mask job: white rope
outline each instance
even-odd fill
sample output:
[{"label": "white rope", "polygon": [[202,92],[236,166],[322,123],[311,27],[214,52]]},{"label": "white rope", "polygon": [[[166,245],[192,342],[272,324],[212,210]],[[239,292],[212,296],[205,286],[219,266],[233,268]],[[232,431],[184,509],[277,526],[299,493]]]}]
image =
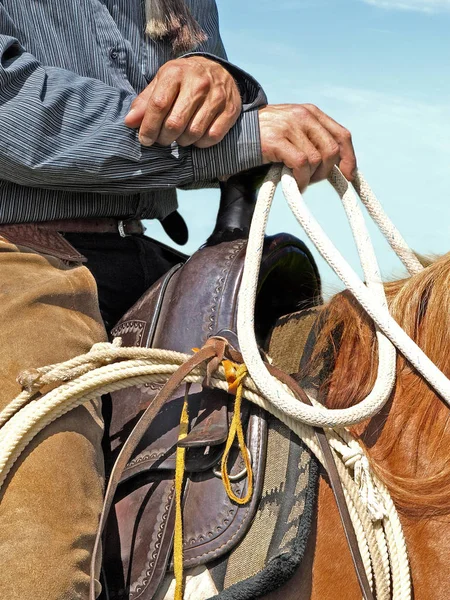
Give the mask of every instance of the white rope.
[{"label": "white rope", "polygon": [[[29,378],[30,389],[20,394],[22,401],[27,394],[29,400],[20,411],[15,413],[0,430],[0,489],[17,459],[33,438],[49,424],[70,410],[101,395],[136,385],[157,381],[163,383],[188,359],[187,355],[166,351],[138,348],[121,348],[104,344],[101,349],[94,348],[93,352],[59,365],[53,365],[24,375],[25,380]],[[377,598],[390,599],[390,583],[386,573],[386,546],[389,556],[401,556],[407,565],[406,546],[398,548],[398,539],[404,539],[397,532],[398,525],[393,527],[390,542],[382,540],[380,524],[375,532],[374,517],[350,473],[355,472],[359,461],[365,458],[360,447],[358,457],[355,448],[359,447],[345,430],[331,431],[326,432],[334,455],[365,567],[370,582],[375,583]],[[244,379],[244,397],[272,413],[294,431],[323,463],[323,457],[312,428],[294,420],[281,412],[259,393],[250,376]],[[410,600],[408,577],[400,581],[395,580],[393,600]],[[37,400],[31,400],[38,389],[51,381],[56,384],[56,374],[60,377],[61,384]],[[211,381],[212,387],[228,390],[224,369],[220,367]],[[202,383],[206,370],[201,367],[196,369],[186,378],[186,382]],[[382,502],[396,514],[394,506],[384,496],[386,492],[374,476],[369,483],[381,491]],[[90,371],[85,371],[94,361],[98,366]],[[347,458],[343,460],[340,453],[344,448]],[[280,384],[288,394],[292,393],[284,384]],[[349,452],[353,452],[353,459],[348,458]],[[383,529],[386,516],[382,522]]]},{"label": "white rope", "polygon": [[[241,349],[250,374],[264,397],[268,398],[283,414],[311,425],[334,427],[353,424],[373,416],[385,403],[389,397],[395,380],[395,350],[387,336],[405,353],[418,370],[426,375],[439,392],[450,393],[450,386],[447,379],[390,317],[376,257],[359,207],[348,183],[336,167],[330,179],[341,198],[352,229],[366,280],[364,285],[326,236],[305,205],[292,174],[285,168],[283,174],[283,191],[292,211],[320,252],[378,325],[376,335],[379,348],[377,379],[371,393],[359,404],[349,409],[330,410],[315,404],[312,408],[292,401],[291,397],[268,372],[260,358],[254,335],[254,310],[256,298],[256,288],[266,226],[276,186],[280,178],[280,167],[273,167],[260,191],[248,242],[246,262],[239,300],[238,321],[238,332]],[[377,583],[377,597],[390,597],[387,578],[392,570],[392,598],[410,598],[411,583],[405,542],[398,518],[390,515],[383,520],[383,529],[376,528],[377,542],[383,564],[374,567],[379,576],[381,569],[384,574],[384,583],[380,588],[380,575]],[[357,186],[364,203],[384,234],[411,274],[419,272],[422,267],[397,230],[384,214],[380,205],[362,177],[358,175]],[[381,516],[379,508],[380,500],[387,492],[372,483],[367,458],[361,456],[354,466],[354,475],[358,481],[362,498],[373,517]]]},{"label": "white rope", "polygon": [[[339,427],[353,425],[369,418],[378,412],[385,401],[395,374],[386,367],[384,380],[377,378],[377,389],[359,404],[346,409],[328,409],[324,407],[311,407],[295,402],[269,374],[259,354],[254,332],[254,310],[256,299],[257,282],[263,247],[263,242],[268,218],[276,187],[280,179],[281,168],[275,165],[270,171],[260,190],[251,226],[238,307],[238,337],[244,360],[254,381],[263,395],[268,398],[283,412],[310,425],[324,427]],[[357,299],[381,330],[418,370],[446,402],[450,403],[450,382],[447,378],[390,316],[386,307],[360,279],[328,238],[307,207],[290,171],[284,167],[282,178],[283,191],[290,208],[320,253]],[[380,354],[391,350],[376,336],[381,345]],[[332,181],[344,178],[336,167]],[[378,357],[383,368],[385,355]],[[345,195],[351,186],[343,183],[347,189]],[[363,252],[362,263],[366,263]]]},{"label": "white rope", "polygon": [[358,171],[353,184],[360,198],[370,215],[381,231],[391,247],[403,263],[410,275],[418,274],[424,268],[419,260],[385,212],[383,208],[360,171]]}]

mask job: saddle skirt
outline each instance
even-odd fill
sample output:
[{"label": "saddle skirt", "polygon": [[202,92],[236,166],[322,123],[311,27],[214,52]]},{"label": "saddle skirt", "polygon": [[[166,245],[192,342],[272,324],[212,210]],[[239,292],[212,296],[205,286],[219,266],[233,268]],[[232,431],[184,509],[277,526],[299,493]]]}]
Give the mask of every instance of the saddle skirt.
[{"label": "saddle skirt", "polygon": [[[107,598],[125,600],[149,600],[154,597],[171,562],[175,516],[174,493],[175,458],[182,403],[187,392],[189,400],[190,432],[183,442],[186,447],[186,480],[183,499],[184,567],[194,567],[211,562],[230,552],[247,533],[258,506],[265,467],[267,435],[267,414],[248,402],[243,402],[242,419],[254,477],[254,490],[250,503],[240,506],[229,499],[220,476],[220,463],[228,433],[234,398],[225,392],[193,384],[187,391],[184,385],[165,405],[146,433],[123,473],[105,533],[103,581]],[[201,248],[186,263],[177,265],[149,289],[113,329],[113,335],[122,338],[124,345],[167,349],[188,353],[214,335],[223,335],[237,346],[236,324],[238,295],[244,264],[246,240],[235,240]],[[281,316],[318,303],[320,299],[320,279],[314,260],[305,245],[293,236],[282,234],[266,238],[261,268],[255,313],[255,330],[260,347],[264,349],[274,324]],[[162,384],[152,383],[113,393],[109,434],[110,454],[113,461],[142,413],[152,401]],[[233,492],[240,498],[246,494],[248,476],[237,446],[231,452],[229,463]]]}]

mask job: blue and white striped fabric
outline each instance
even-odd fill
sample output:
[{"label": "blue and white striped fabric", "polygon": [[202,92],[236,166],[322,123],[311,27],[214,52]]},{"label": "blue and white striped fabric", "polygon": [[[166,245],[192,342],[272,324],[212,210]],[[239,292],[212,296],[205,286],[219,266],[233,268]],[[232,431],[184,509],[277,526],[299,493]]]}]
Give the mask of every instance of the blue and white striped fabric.
[{"label": "blue and white striped fabric", "polygon": [[244,110],[237,124],[220,144],[208,149],[173,147],[141,147],[135,132],[122,123],[135,96],[146,87],[161,65],[172,57],[169,44],[153,42],[145,36],[145,1],[140,0],[0,0],[0,223],[29,222],[65,218],[109,216],[163,218],[176,208],[176,187],[204,187],[220,178],[261,164],[257,108],[266,102],[264,92],[252,77],[227,62],[219,32],[217,8],[214,0],[188,0],[193,14],[208,35],[208,39],[198,50],[222,61],[237,79],[243,95]]}]

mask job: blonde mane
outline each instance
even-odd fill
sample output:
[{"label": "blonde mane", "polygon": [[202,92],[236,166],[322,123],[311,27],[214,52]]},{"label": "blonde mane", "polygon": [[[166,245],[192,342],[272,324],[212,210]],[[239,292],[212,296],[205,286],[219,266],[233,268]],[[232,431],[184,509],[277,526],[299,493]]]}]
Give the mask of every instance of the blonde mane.
[{"label": "blonde mane", "polygon": [[[371,420],[352,429],[366,447],[374,468],[386,484],[400,510],[411,515],[424,517],[450,513],[450,409],[435,393],[403,357],[399,356],[397,362],[397,379],[395,389],[382,413]],[[324,307],[321,317],[321,324],[312,358],[302,373],[302,377],[316,372],[325,354],[331,351],[333,367],[320,389],[328,407],[344,408],[361,401],[370,391],[375,381],[377,362],[377,350],[373,324],[348,291],[336,296]],[[437,259],[420,273],[410,278],[385,284],[391,314],[404,329],[446,375],[450,377],[450,253]]]}]

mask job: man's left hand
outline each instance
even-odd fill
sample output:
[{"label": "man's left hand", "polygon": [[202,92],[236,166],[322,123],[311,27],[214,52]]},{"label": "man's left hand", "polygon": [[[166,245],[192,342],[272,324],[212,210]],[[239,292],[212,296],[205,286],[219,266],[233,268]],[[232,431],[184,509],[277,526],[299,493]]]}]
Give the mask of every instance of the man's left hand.
[{"label": "man's left hand", "polygon": [[156,142],[166,147],[175,141],[181,146],[194,145],[201,148],[207,148],[220,142],[236,122],[243,106],[236,82],[230,74],[221,64],[201,56],[192,56],[169,61],[161,67],[152,81],[142,93],[133,101],[130,111],[125,119],[125,124],[132,128],[139,128],[139,139],[143,145],[150,146]]}]

